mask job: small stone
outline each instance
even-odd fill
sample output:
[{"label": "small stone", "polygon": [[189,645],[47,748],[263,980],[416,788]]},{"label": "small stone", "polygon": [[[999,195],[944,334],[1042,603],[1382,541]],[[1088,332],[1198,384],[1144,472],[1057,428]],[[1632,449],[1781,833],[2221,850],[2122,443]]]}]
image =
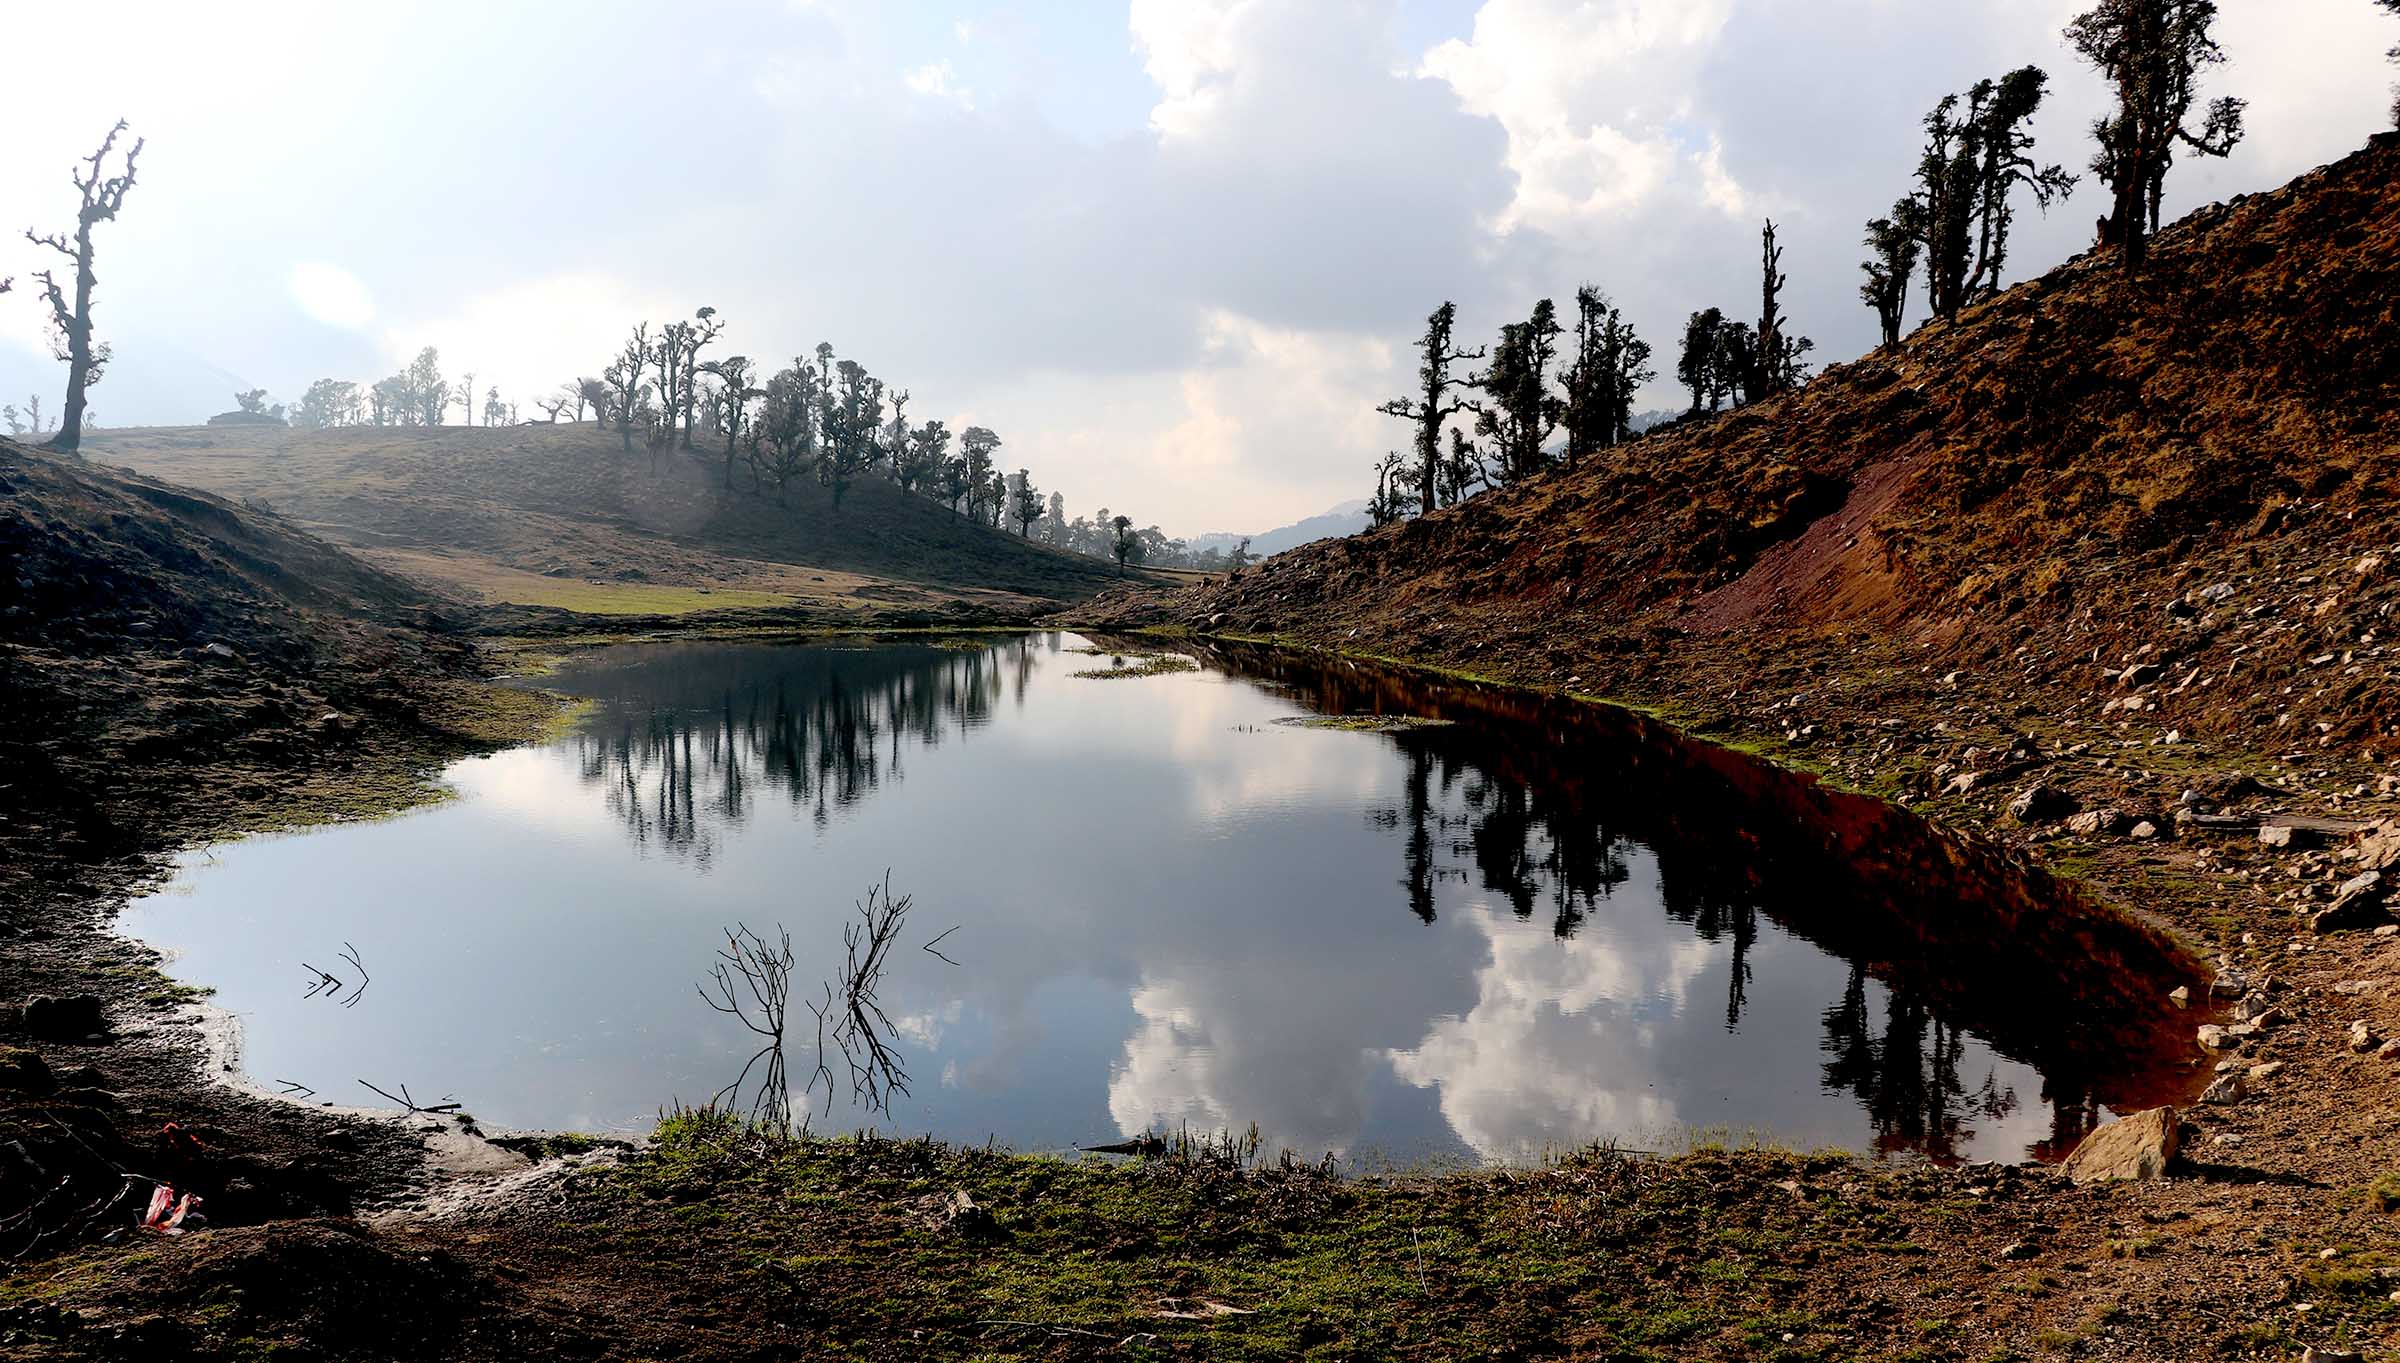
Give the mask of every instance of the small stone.
[{"label": "small stone", "polygon": [[2037,1248],[2027,1242],[2017,1241],[2004,1246],[2000,1252],[2000,1257],[2005,1260],[2019,1261],[2034,1258],[2038,1253]]},{"label": "small stone", "polygon": [[2385,1039],[2377,1048],[2375,1054],[2380,1058],[2389,1060],[2400,1056],[2400,1038]]},{"label": "small stone", "polygon": [[2273,848],[2288,848],[2292,846],[2294,830],[2290,825],[2271,824],[2260,826],[2257,835],[2258,841],[2265,846]]},{"label": "small stone", "polygon": [[2103,1124],[2085,1137],[2060,1167],[2076,1184],[2162,1178],[2180,1143],[2177,1115],[2172,1107],[2159,1107]]},{"label": "small stone", "polygon": [[2147,841],[2155,839],[2159,833],[2158,827],[2147,819],[2136,823],[2129,831],[2128,836],[2135,840]]},{"label": "small stone", "polygon": [[2348,1048],[2354,1052],[2365,1053],[2374,1050],[2380,1043],[2366,1020],[2357,1020],[2351,1024],[2348,1035]]},{"label": "small stone", "polygon": [[2312,1346],[2305,1349],[2301,1357],[2301,1363],[2361,1363],[2361,1355],[2354,1351]]},{"label": "small stone", "polygon": [[219,642],[211,642],[202,651],[207,655],[224,660],[230,660],[237,656],[236,651],[226,644]]},{"label": "small stone", "polygon": [[2373,929],[2372,936],[2376,938],[2389,938],[2400,934],[2400,924],[2390,924],[2386,923]]},{"label": "small stone", "polygon": [[2191,1000],[2191,992],[2188,986],[2179,986],[2169,993],[2168,997],[2178,1009],[2188,1008]]},{"label": "small stone", "polygon": [[2286,1067],[2286,1062],[2279,1060],[2269,1060],[2250,1066],[2246,1073],[2249,1079],[2255,1081],[2263,1081],[2271,1079],[2283,1072]]},{"label": "small stone", "polygon": [[2239,1103],[2248,1096],[2247,1085],[2240,1074],[2228,1074],[2216,1080],[2201,1094],[2200,1102],[2214,1106],[2225,1106]]},{"label": "small stone", "polygon": [[[2237,972],[2228,971],[2219,974],[2212,982],[2210,989],[2212,997],[2223,999],[2237,999],[2249,991],[2247,978]],[[2252,942],[2245,945],[2256,945]]]},{"label": "small stone", "polygon": [[2207,1024],[2197,1028],[2196,1039],[2200,1047],[2211,1050],[2230,1049],[2239,1043],[2231,1034],[2226,1026],[2214,1024]]},{"label": "small stone", "polygon": [[2233,1015],[2237,1022],[2253,1022],[2268,1014],[2274,1007],[2272,1000],[2263,992],[2254,992],[2246,995],[2237,1002],[2233,1010]]}]

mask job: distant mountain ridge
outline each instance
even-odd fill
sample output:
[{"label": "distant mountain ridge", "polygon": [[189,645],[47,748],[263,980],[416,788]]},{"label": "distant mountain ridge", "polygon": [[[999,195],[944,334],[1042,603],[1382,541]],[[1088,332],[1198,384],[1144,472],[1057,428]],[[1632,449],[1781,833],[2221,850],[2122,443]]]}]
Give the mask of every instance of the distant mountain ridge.
[{"label": "distant mountain ridge", "polygon": [[[1249,535],[1251,554],[1264,557],[1322,539],[1344,537],[1368,529],[1367,499],[1354,499],[1289,525]],[[1246,537],[1238,533],[1214,532],[1192,537],[1188,542],[1193,553],[1203,553],[1213,548],[1221,552],[1230,552]]]}]

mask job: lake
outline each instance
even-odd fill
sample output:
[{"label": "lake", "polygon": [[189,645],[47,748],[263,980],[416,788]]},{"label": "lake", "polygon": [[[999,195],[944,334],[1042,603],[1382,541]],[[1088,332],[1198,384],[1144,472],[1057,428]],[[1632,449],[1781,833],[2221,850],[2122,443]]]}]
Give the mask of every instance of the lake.
[{"label": "lake", "polygon": [[[791,934],[793,1082],[816,1070],[816,1024],[801,1005],[842,973],[843,930],[873,886],[909,899],[877,995],[906,1088],[883,1112],[861,1109],[838,1055],[804,1104],[820,1132],[862,1128],[1051,1151],[1157,1133],[1257,1132],[1267,1148],[1373,1166],[1528,1161],[1594,1141],[1669,1150],[1714,1133],[1893,1156],[2054,1159],[2106,1114],[2188,1094],[2190,1024],[2164,998],[2196,969],[2152,934],[1887,804],[1843,794],[1612,708],[1259,649],[1193,646],[1191,671],[1146,665],[1139,648],[1052,633],[962,640],[650,643],[578,652],[547,684],[591,703],[559,740],[458,762],[445,773],[456,799],[385,821],[248,839],[184,856],[176,882],[127,910],[123,924],[239,1020],[248,1075],[348,1106],[381,1103],[363,1084],[462,1103],[488,1126],[640,1131],[670,1102],[706,1102],[740,1072],[756,1042],[699,994],[730,926]],[[1336,716],[1406,717],[1404,725],[1310,722]]]}]

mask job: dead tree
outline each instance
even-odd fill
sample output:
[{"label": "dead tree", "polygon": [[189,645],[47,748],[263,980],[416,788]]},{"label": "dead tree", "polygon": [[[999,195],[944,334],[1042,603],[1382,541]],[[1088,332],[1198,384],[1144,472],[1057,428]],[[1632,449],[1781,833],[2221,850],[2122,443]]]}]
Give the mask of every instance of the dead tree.
[{"label": "dead tree", "polygon": [[72,451],[78,448],[86,411],[86,389],[99,380],[110,357],[110,346],[93,342],[92,297],[95,288],[93,227],[115,218],[134,179],[138,157],[146,142],[139,137],[125,156],[121,175],[104,174],[104,163],[128,125],[121,119],[72,178],[82,198],[73,237],[26,231],[28,241],[52,249],[73,263],[73,300],[71,305],[50,270],[36,273],[51,310],[56,356],[70,367],[61,425],[50,443],[53,448]]}]

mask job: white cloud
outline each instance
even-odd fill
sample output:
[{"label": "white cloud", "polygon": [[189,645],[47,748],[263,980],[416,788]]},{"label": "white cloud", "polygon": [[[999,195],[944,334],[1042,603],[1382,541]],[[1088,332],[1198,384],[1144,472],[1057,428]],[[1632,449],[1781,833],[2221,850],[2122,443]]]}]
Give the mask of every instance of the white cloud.
[{"label": "white cloud", "polygon": [[447,312],[397,321],[383,332],[382,351],[396,368],[429,344],[441,350],[445,371],[455,376],[473,370],[479,388],[497,386],[507,395],[544,394],[568,378],[595,372],[610,347],[621,342],[633,319],[686,317],[693,311],[607,274],[565,274],[531,279],[465,298]]},{"label": "white cloud", "polygon": [[1685,169],[1706,177],[1698,190],[1711,205],[1734,211],[1741,195],[1710,150],[1691,147],[1692,77],[1712,50],[1733,11],[1729,0],[1488,0],[1477,13],[1470,38],[1448,40],[1424,55],[1421,71],[1450,84],[1467,110],[1496,119],[1508,133],[1508,166],[1517,178],[1516,196],[1494,226],[1503,233],[1529,226],[1549,231],[1571,230],[1583,221],[1624,212],[1653,198]]},{"label": "white cloud", "polygon": [[973,91],[958,84],[957,74],[950,60],[941,59],[906,72],[903,81],[911,91],[921,96],[948,101],[964,109],[972,109],[974,105]]},{"label": "white cloud", "polygon": [[1668,1131],[1679,1119],[1674,1103],[1661,1095],[1666,1061],[1656,1033],[1682,1010],[1686,993],[1723,950],[1674,924],[1613,943],[1595,935],[1561,940],[1529,931],[1486,907],[1470,909],[1471,923],[1490,941],[1491,959],[1477,974],[1478,999],[1465,1015],[1438,1019],[1415,1049],[1390,1053],[1390,1063],[1403,1081],[1438,1090],[1441,1110],[1460,1138],[1488,1159],[1522,1162],[1600,1136],[1640,1136]]},{"label": "white cloud", "polygon": [[340,267],[326,262],[303,262],[293,267],[289,287],[294,302],[309,316],[325,325],[346,330],[361,330],[374,319],[376,312],[373,296],[363,281]]}]

